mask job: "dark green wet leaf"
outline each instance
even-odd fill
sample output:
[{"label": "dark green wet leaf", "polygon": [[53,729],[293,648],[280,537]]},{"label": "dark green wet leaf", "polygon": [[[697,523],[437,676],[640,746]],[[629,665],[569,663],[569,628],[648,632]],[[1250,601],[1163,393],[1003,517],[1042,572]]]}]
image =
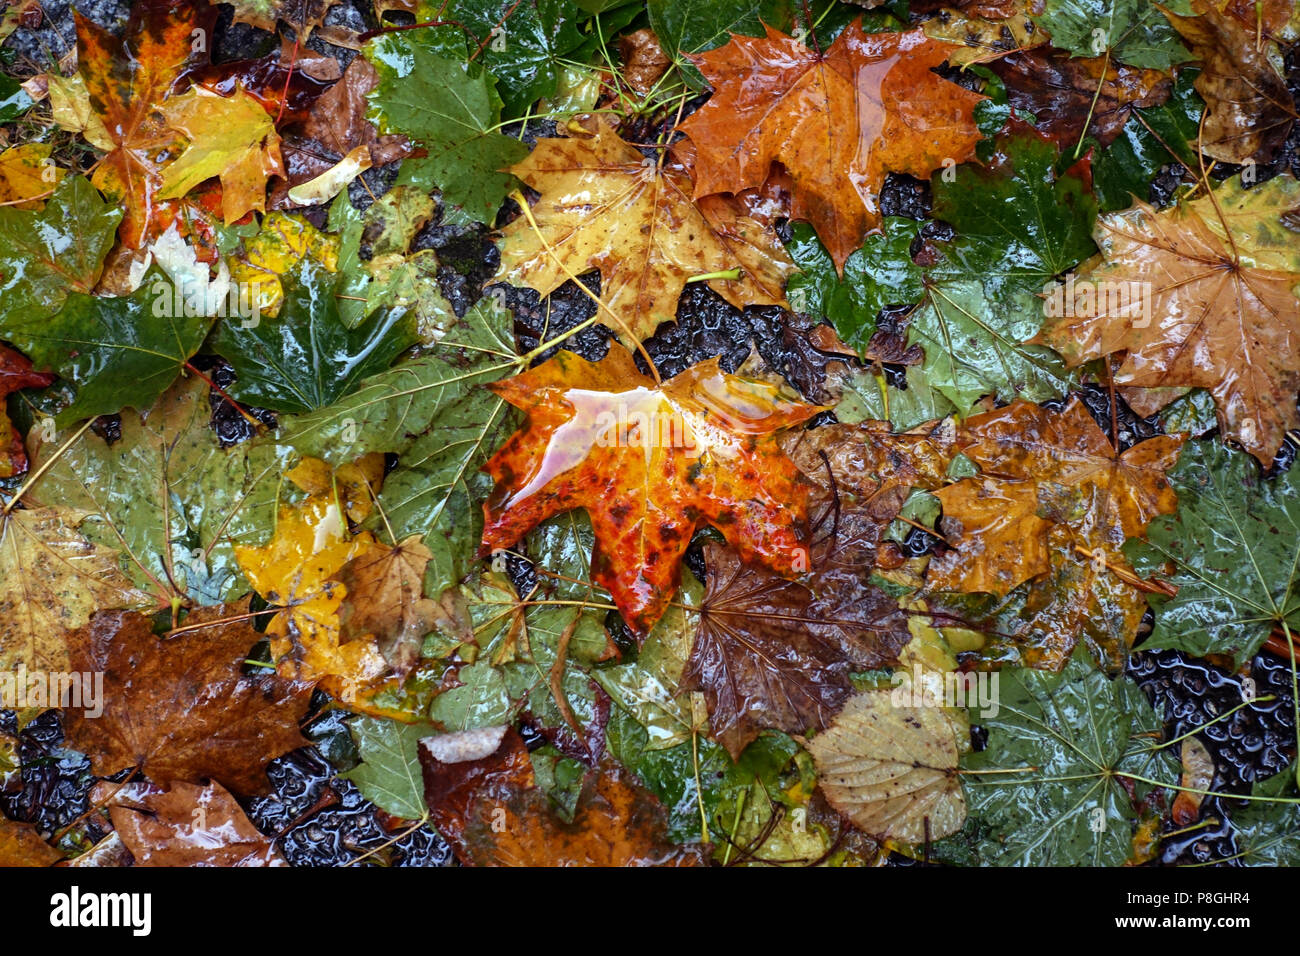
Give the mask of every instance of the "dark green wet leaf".
[{"label": "dark green wet leaf", "polygon": [[[1300,865],[1300,804],[1255,801],[1231,812],[1231,819],[1239,860],[1246,865],[1279,867]],[[1251,795],[1257,797],[1297,799],[1295,771],[1293,767],[1253,785]]]},{"label": "dark green wet leaf", "polygon": [[61,181],[41,211],[22,210],[15,207],[0,207],[0,337],[9,338],[12,327],[31,324],[58,311],[70,292],[90,293],[98,281],[105,256],[112,246],[122,210],[104,201],[96,189],[84,177],[70,176]]},{"label": "dark green wet leaf", "polygon": [[865,347],[876,327],[877,314],[886,306],[914,303],[923,296],[922,269],[913,262],[909,248],[921,228],[921,222],[888,217],[883,223],[883,233],[867,237],[861,249],[851,254],[845,264],[842,278],[837,274],[832,260],[810,225],[800,222],[792,224],[792,238],[786,245],[787,250],[802,272],[790,278],[786,297],[795,311],[809,313],[834,325],[845,342],[860,349]]},{"label": "dark green wet leaf", "polygon": [[[986,749],[962,756],[961,769],[970,772],[1025,769],[1017,773],[971,774],[963,778],[970,812],[965,831],[931,846],[933,859],[987,865],[1119,866],[1130,856],[1138,810],[1117,774],[1127,773],[1162,781],[1177,782],[1178,761],[1165,750],[1154,750],[1162,724],[1139,687],[1125,676],[1112,680],[1094,668],[1085,650],[1080,648],[1060,675],[1018,668],[1001,671],[997,715],[983,716],[972,708],[971,721],[989,732]],[[1139,798],[1150,789],[1148,784],[1136,783]]]},{"label": "dark green wet leaf", "polygon": [[128,409],[147,410],[177,377],[185,363],[198,351],[213,324],[213,318],[189,314],[173,293],[173,287],[160,273],[152,272],[134,294],[124,297],[106,297],[77,292],[69,293],[61,309],[54,316],[42,316],[38,310],[9,314],[0,333],[28,356],[38,369],[51,370],[76,386],[75,399],[55,417],[60,424]]},{"label": "dark green wet leaf", "polygon": [[589,16],[570,0],[479,0],[455,0],[445,8],[443,18],[456,20],[465,26],[474,38],[471,45],[483,47],[479,59],[496,79],[507,116],[520,115],[534,102],[555,92],[559,60],[572,54],[586,39],[578,25]]},{"label": "dark green wet leaf", "polygon": [[228,391],[239,401],[279,411],[298,413],[320,409],[352,392],[362,379],[387,369],[401,353],[418,341],[414,315],[402,309],[379,309],[354,329],[348,329],[340,316],[336,298],[337,276],[306,257],[285,280],[284,299],[278,317],[231,318],[224,320],[213,339],[212,348],[230,362],[238,378]]},{"label": "dark green wet leaf", "polygon": [[404,454],[443,414],[479,387],[515,370],[515,348],[510,331],[510,314],[487,297],[470,310],[467,315],[424,355],[363,380],[354,392],[333,404],[310,413],[284,418],[278,441],[337,466],[374,451]]},{"label": "dark green wet leaf", "polygon": [[1216,441],[1188,442],[1168,477],[1179,498],[1178,512],[1155,519],[1149,527],[1146,542],[1130,538],[1123,550],[1139,575],[1164,579],[1179,587],[1176,597],[1151,601],[1156,611],[1155,630],[1144,646],[1182,649],[1196,656],[1230,654],[1238,664],[1250,660],[1273,628],[1286,622],[1292,629],[1300,627],[1300,496],[1294,469],[1273,480],[1264,480],[1252,456],[1225,448]]},{"label": "dark green wet leaf", "polygon": [[1191,68],[1179,71],[1171,98],[1159,107],[1136,109],[1117,140],[1104,149],[1094,151],[1092,164],[1095,194],[1101,211],[1107,212],[1127,208],[1132,205],[1133,196],[1146,202],[1151,181],[1165,164],[1180,163],[1195,174],[1199,174],[1195,145],[1204,103],[1192,86],[1199,71]]},{"label": "dark green wet leaf", "polygon": [[431,52],[427,45],[410,45],[409,56],[377,60],[380,83],[370,97],[384,131],[408,135],[428,151],[427,157],[404,160],[398,182],[441,192],[446,220],[457,222],[492,222],[502,200],[516,184],[515,177],[501,171],[526,156],[529,149],[520,141],[494,130],[503,109],[494,78],[481,64],[464,62]]}]

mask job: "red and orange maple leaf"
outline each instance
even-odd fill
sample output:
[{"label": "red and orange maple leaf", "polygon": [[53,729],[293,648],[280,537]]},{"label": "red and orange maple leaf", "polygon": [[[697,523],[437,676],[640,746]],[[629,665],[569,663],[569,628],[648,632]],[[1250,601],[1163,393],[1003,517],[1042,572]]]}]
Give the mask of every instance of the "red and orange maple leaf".
[{"label": "red and orange maple leaf", "polygon": [[715,524],[741,556],[786,574],[806,570],[807,482],[776,442],[777,431],[807,421],[820,407],[785,399],[776,386],[723,372],[715,358],[699,364],[660,385],[639,371],[628,350],[616,343],[598,364],[566,351],[542,365],[489,387],[527,414],[527,421],[484,467],[497,483],[485,507],[484,553],[512,547],[539,521],[575,508],[588,510],[597,540],[592,560],[592,579],[609,590],[628,624],[643,635],[663,613],[677,584],[680,561],[698,524]]}]

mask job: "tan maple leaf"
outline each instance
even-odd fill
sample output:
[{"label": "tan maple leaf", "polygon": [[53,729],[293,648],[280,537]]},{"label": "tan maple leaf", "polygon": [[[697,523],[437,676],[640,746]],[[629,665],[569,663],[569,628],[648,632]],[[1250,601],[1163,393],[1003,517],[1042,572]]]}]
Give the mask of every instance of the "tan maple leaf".
[{"label": "tan maple leaf", "polygon": [[784,282],[796,270],[774,232],[733,206],[698,207],[692,200],[693,185],[687,168],[676,155],[656,163],[601,124],[593,134],[540,140],[531,154],[510,171],[542,195],[531,210],[537,229],[522,215],[503,230],[499,279],[525,284],[546,296],[570,277],[597,268],[601,275],[601,299],[620,320],[619,335],[627,344],[650,336],[661,322],[675,321],[677,300],[687,281],[696,276],[741,269],[739,279],[713,278],[708,284],[734,306],[784,304]]},{"label": "tan maple leaf", "polygon": [[1300,282],[1300,273],[1250,266],[1243,259],[1229,232],[1225,243],[1200,216],[1207,209],[1182,206],[1162,213],[1140,201],[1132,209],[1100,216],[1094,232],[1105,262],[1075,277],[1059,294],[1049,297],[1049,319],[1033,342],[1052,346],[1072,366],[1119,352],[1126,353],[1113,378],[1118,385],[1151,388],[1204,387],[1214,395],[1221,428],[1267,466],[1272,463],[1288,429],[1300,426],[1295,397],[1300,389],[1300,305],[1292,289]]}]

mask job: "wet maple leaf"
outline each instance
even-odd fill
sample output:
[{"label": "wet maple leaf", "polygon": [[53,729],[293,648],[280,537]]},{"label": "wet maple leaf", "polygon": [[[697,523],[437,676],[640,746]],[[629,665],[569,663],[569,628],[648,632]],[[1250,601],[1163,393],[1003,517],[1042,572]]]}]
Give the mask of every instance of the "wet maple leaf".
[{"label": "wet maple leaf", "polygon": [[[0,344],[0,403],[4,401],[10,393],[25,388],[42,388],[52,383],[55,378],[52,374],[34,371],[31,362],[21,354],[6,346]],[[0,478],[7,478],[25,471],[27,467],[27,456],[22,436],[14,429],[5,409],[0,405]]]},{"label": "wet maple leaf", "polygon": [[1043,589],[1030,595],[1021,642],[1034,645],[1025,654],[1025,663],[1057,671],[1066,664],[1081,634],[1087,637],[1094,653],[1111,666],[1122,663],[1145,608],[1141,593],[1131,586],[1121,549],[1126,539],[1142,537],[1152,518],[1175,511],[1177,499],[1164,474],[1176,461],[1185,436],[1157,436],[1119,454],[1077,397],[1058,413],[1024,401],[968,419],[959,438],[959,448],[983,473],[934,492],[943,504],[942,532],[954,549],[930,560],[926,582],[931,589],[988,593],[1003,597],[1021,583],[1044,576]]},{"label": "wet maple leaf", "polygon": [[122,243],[130,249],[141,248],[149,238],[164,231],[176,208],[160,198],[159,158],[177,147],[178,140],[157,109],[181,76],[206,60],[206,53],[197,52],[193,34],[197,29],[210,39],[218,11],[200,0],[148,0],[132,5],[131,17],[120,39],[75,11],[78,45],[78,64],[92,109],[108,139],[94,144],[109,151],[91,176],[95,186],[122,205],[124,216],[119,233]]},{"label": "wet maple leaf", "polygon": [[1011,54],[988,67],[1005,83],[1009,104],[1031,112],[1038,118],[1034,130],[1048,136],[1061,149],[1073,149],[1086,133],[1094,137],[1102,147],[1107,146],[1118,136],[1136,107],[1155,107],[1168,100],[1172,87],[1170,78],[1160,71],[1136,68],[1114,63],[1105,58],[1076,58],[1057,52],[1048,53],[1034,50]]},{"label": "wet maple leaf", "polygon": [[585,781],[571,822],[560,819],[549,796],[537,786],[529,754],[520,735],[511,728],[501,727],[422,739],[419,752],[431,822],[452,845],[460,862],[470,866],[693,866],[704,862],[699,846],[678,846],[668,840],[666,812],[656,797],[609,765]]},{"label": "wet maple leaf", "polygon": [[778,387],[722,372],[716,359],[697,364],[661,385],[639,371],[628,351],[615,343],[601,362],[593,363],[567,351],[533,369],[488,387],[527,414],[527,421],[483,467],[497,482],[485,508],[482,553],[513,547],[536,523],[579,506],[590,514],[595,535],[591,580],[608,589],[628,624],[643,636],[664,611],[678,582],[680,561],[697,526],[709,521],[743,557],[787,574],[806,564],[804,533],[808,484],[778,446],[774,432],[805,421],[820,408],[783,398]]},{"label": "wet maple leaf", "polygon": [[679,294],[690,277],[741,268],[744,274],[738,280],[710,279],[709,285],[735,306],[784,304],[784,280],[796,270],[773,231],[734,208],[710,206],[707,212],[692,201],[693,185],[687,168],[673,159],[658,165],[601,124],[592,135],[540,140],[533,152],[510,171],[542,195],[532,210],[538,229],[521,216],[503,230],[499,279],[525,284],[546,296],[570,277],[595,268],[601,272],[601,298],[622,324],[611,321],[625,343],[648,338],[661,322],[675,321]]},{"label": "wet maple leaf", "polygon": [[233,796],[217,782],[205,786],[177,781],[167,790],[149,783],[133,782],[126,785],[100,783],[91,797],[96,806],[107,806],[112,825],[138,867],[197,866],[245,867],[288,866],[271,839],[257,830]]},{"label": "wet maple leaf", "polygon": [[172,99],[161,108],[169,125],[187,136],[190,144],[181,155],[162,170],[160,200],[181,198],[205,180],[219,176],[222,187],[222,214],[226,225],[233,224],[253,210],[265,211],[267,182],[270,176],[285,176],[278,137],[271,117],[258,101],[239,88],[229,97],[195,87],[185,94]]},{"label": "wet maple leaf", "polygon": [[865,582],[865,570],[873,566],[879,536],[900,508],[907,489],[899,487],[893,495],[880,496],[871,507],[853,508],[848,495],[818,500],[810,552],[810,574],[798,581],[789,580],[763,567],[742,562],[733,549],[712,543],[704,548],[708,587],[700,606],[699,626],[682,679],[682,690],[703,690],[709,710],[711,734],[736,758],[764,728],[796,733],[826,726],[853,689],[849,674],[895,664],[898,650],[910,639],[906,618],[893,598]]},{"label": "wet maple leaf", "polygon": [[77,529],[88,513],[71,509],[21,508],[0,519],[0,670],[11,671],[23,664],[30,670],[64,671],[68,669],[68,632],[86,624],[95,610],[116,609],[146,609],[155,605],[150,596],[136,589],[121,570],[118,551],[89,542]]},{"label": "wet maple leaf", "polygon": [[1059,310],[1033,341],[1056,348],[1071,366],[1119,352],[1127,353],[1113,378],[1118,385],[1149,388],[1204,387],[1214,395],[1221,428],[1267,466],[1272,463],[1288,429],[1300,427],[1295,398],[1300,388],[1300,312],[1294,292],[1300,273],[1249,266],[1230,235],[1227,243],[1210,229],[1196,208],[1179,207],[1162,213],[1140,201],[1130,210],[1098,217],[1095,235],[1106,261],[1064,288]]},{"label": "wet maple leaf", "polygon": [[338,500],[330,492],[313,495],[297,505],[281,505],[274,536],[264,546],[235,546],[235,557],[256,592],[271,604],[285,608],[269,621],[266,631],[279,672],[284,678],[320,682],[322,687],[351,706],[363,703],[365,690],[386,676],[389,666],[373,640],[344,640],[340,633],[340,610],[348,589],[334,578],[354,559],[381,551],[370,531],[349,535]]},{"label": "wet maple leaf", "polygon": [[150,618],[136,612],[99,612],[69,637],[73,670],[104,674],[103,714],[93,717],[84,709],[65,709],[65,724],[70,745],[90,755],[96,775],[107,776],[134,767],[158,785],[214,779],[237,793],[250,794],[266,789],[265,765],[272,759],[309,743],[297,729],[307,710],[311,684],[284,680],[266,673],[245,673],[244,659],[262,637],[246,620],[228,621],[246,611],[246,604],[196,609],[183,622],[191,628],[164,641],[153,633]]},{"label": "wet maple leaf", "polygon": [[888,171],[927,177],[949,159],[958,163],[970,158],[980,137],[971,113],[983,97],[941,78],[930,69],[942,63],[954,46],[929,39],[920,28],[898,33],[868,35],[856,23],[847,27],[829,48],[821,53],[770,27],[763,38],[734,35],[727,45],[691,58],[715,91],[708,102],[679,126],[698,148],[695,197],[760,187],[777,161],[783,165],[792,182],[792,216],[812,223],[839,270],[868,233],[881,228],[879,193]]},{"label": "wet maple leaf", "polygon": [[377,547],[354,558],[341,568],[335,578],[346,588],[346,596],[339,609],[340,642],[367,636],[374,638],[380,652],[398,677],[407,675],[418,659],[423,638],[448,616],[437,602],[424,596],[425,569],[434,555],[418,536],[412,536],[390,548]]},{"label": "wet maple leaf", "polygon": [[62,860],[62,855],[42,839],[35,827],[28,823],[15,822],[0,816],[0,867],[48,867]]},{"label": "wet maple leaf", "polygon": [[1193,85],[1207,102],[1201,138],[1201,150],[1209,157],[1231,163],[1270,162],[1286,139],[1297,116],[1296,103],[1284,79],[1270,59],[1267,50],[1257,44],[1255,29],[1232,17],[1226,16],[1206,0],[1194,0],[1192,7],[1197,16],[1185,17],[1166,11],[1166,16],[1200,61],[1202,68]]}]

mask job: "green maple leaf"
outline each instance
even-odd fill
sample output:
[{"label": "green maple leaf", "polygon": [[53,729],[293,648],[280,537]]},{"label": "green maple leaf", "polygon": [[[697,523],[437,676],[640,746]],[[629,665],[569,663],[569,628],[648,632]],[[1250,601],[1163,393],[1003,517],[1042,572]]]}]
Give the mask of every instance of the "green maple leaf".
[{"label": "green maple leaf", "polygon": [[1270,866],[1294,866],[1300,863],[1300,806],[1295,803],[1270,802],[1276,798],[1296,800],[1295,771],[1293,767],[1265,780],[1255,783],[1252,789],[1252,796],[1266,799],[1249,802],[1244,808],[1232,811],[1230,818],[1238,853],[1233,859],[1240,859],[1247,865]]},{"label": "green maple leaf", "polygon": [[453,223],[492,222],[502,200],[516,185],[515,177],[504,171],[529,153],[525,143],[496,131],[503,107],[493,76],[481,65],[433,53],[429,44],[410,44],[405,57],[375,57],[380,80],[370,97],[383,130],[408,135],[427,151],[427,157],[404,160],[398,183],[441,191],[445,218]]},{"label": "green maple leaf", "polygon": [[69,293],[60,310],[51,317],[33,311],[9,316],[0,333],[33,360],[37,367],[54,371],[76,387],[75,399],[55,417],[60,424],[90,417],[116,413],[125,408],[147,409],[168,387],[205,340],[214,319],[189,313],[173,294],[173,286],[159,273],[153,272],[132,296],[104,297],[78,292]]},{"label": "green maple leaf", "polygon": [[66,177],[56,188],[42,210],[36,211],[0,206],[0,337],[9,338],[10,329],[36,325],[44,318],[59,311],[70,292],[90,293],[98,282],[105,257],[113,243],[122,214],[120,209],[104,201],[96,189],[82,176]]},{"label": "green maple leaf", "polygon": [[1155,630],[1144,646],[1155,648],[1177,648],[1198,656],[1229,653],[1239,665],[1252,658],[1274,627],[1300,627],[1300,489],[1295,471],[1289,471],[1271,482],[1262,478],[1254,458],[1213,441],[1187,443],[1168,478],[1178,495],[1178,512],[1155,519],[1148,528],[1146,541],[1130,539],[1123,550],[1139,576],[1163,578],[1178,586],[1178,594],[1169,600],[1149,598],[1156,611]]},{"label": "green maple leaf", "polygon": [[278,488],[289,458],[288,450],[269,444],[248,443],[222,449],[210,424],[209,388],[197,376],[177,383],[145,414],[123,414],[120,437],[110,445],[95,433],[85,434],[56,457],[54,453],[70,435],[60,434],[34,446],[32,468],[41,472],[25,498],[32,503],[57,503],[86,514],[78,529],[91,541],[122,552],[121,567],[132,581],[165,604],[172,596],[184,596],[206,605],[234,600],[249,590],[234,557],[234,543],[259,545],[270,535],[276,517]]},{"label": "green maple leaf", "polygon": [[414,314],[403,308],[380,309],[352,330],[346,327],[339,313],[335,289],[338,277],[307,257],[287,277],[281,311],[275,319],[258,317],[248,328],[240,318],[225,319],[213,339],[212,348],[228,360],[238,376],[228,390],[239,401],[280,411],[299,413],[323,408],[352,391],[364,377],[386,370],[401,353],[418,341]]},{"label": "green maple leaf", "polygon": [[426,815],[423,778],[418,757],[418,743],[421,738],[432,736],[440,732],[434,725],[427,723],[408,723],[362,715],[352,720],[348,726],[362,762],[351,770],[341,775],[356,784],[367,799],[388,813],[406,820],[418,820]]},{"label": "green maple leaf", "polygon": [[[1066,50],[1075,56],[1097,57],[1109,50],[1113,59],[1133,66],[1166,71],[1191,58],[1160,9],[1148,0],[1046,0],[1043,13],[1032,18],[1049,33],[1053,46]],[[1182,15],[1192,15],[1186,0],[1172,0],[1165,6]]]},{"label": "green maple leaf", "polygon": [[[988,865],[1118,866],[1130,857],[1137,812],[1120,776],[1126,773],[1150,779],[1177,780],[1178,761],[1165,749],[1157,749],[1150,735],[1159,735],[1161,722],[1137,684],[1125,677],[1112,680],[1093,667],[1087,651],[1080,647],[1060,675],[1019,668],[1001,670],[997,714],[985,717],[973,710],[971,719],[989,732],[986,749],[964,755],[961,761],[969,810],[965,831],[933,845],[932,854],[940,860]],[[1139,800],[1149,789],[1148,783],[1135,783]]]},{"label": "green maple leaf", "polygon": [[483,48],[479,58],[498,81],[507,115],[519,115],[540,98],[552,96],[556,89],[560,59],[569,58],[586,40],[578,25],[586,18],[570,0],[455,0],[440,14],[440,19],[453,19],[462,24]]},{"label": "green maple leaf", "polygon": [[511,329],[511,314],[488,297],[479,302],[424,355],[364,379],[352,393],[330,405],[312,412],[283,419],[277,441],[337,466],[372,452],[389,452],[405,456],[411,447],[438,424],[455,424],[449,411],[480,386],[519,369]]}]

